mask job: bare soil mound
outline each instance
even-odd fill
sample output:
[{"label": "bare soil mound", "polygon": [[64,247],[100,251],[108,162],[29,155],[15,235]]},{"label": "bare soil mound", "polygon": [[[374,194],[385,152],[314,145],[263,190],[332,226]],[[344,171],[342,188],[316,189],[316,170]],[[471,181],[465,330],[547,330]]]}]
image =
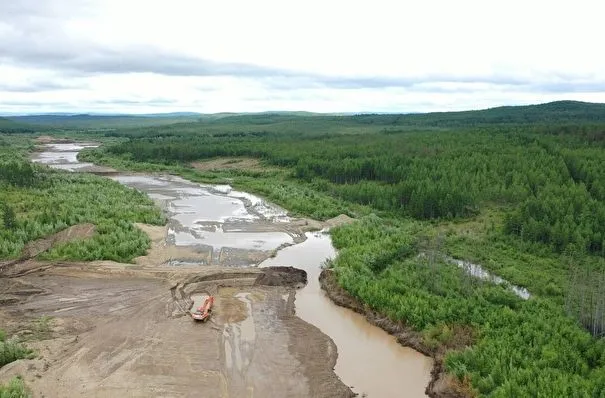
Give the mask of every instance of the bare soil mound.
[{"label": "bare soil mound", "polygon": [[262,273],[257,278],[254,285],[277,286],[301,287],[307,284],[307,273],[303,270],[292,267],[267,267],[262,269]]},{"label": "bare soil mound", "polygon": [[33,241],[26,244],[22,252],[21,259],[30,259],[52,248],[55,244],[68,242],[79,239],[86,239],[92,237],[96,231],[96,228],[94,224],[87,223],[85,224],[80,224],[74,225],[50,236]]},{"label": "bare soil mound", "polygon": [[136,226],[148,235],[151,241],[151,246],[146,255],[135,258],[134,261],[137,265],[148,266],[158,266],[170,263],[176,261],[182,261],[191,263],[206,264],[210,263],[212,256],[212,250],[210,247],[206,248],[200,248],[184,246],[179,246],[171,245],[166,242],[167,226],[159,226],[137,223]]},{"label": "bare soil mound", "polygon": [[59,138],[46,135],[42,135],[42,136],[37,137],[35,141],[39,144],[61,143],[71,143],[74,141],[72,140],[63,138]]},{"label": "bare soil mound", "polygon": [[274,170],[277,168],[263,165],[258,159],[252,158],[219,158],[215,159],[207,160],[192,163],[191,165],[198,170],[205,171],[235,170],[258,171],[265,171]]},{"label": "bare soil mound", "polygon": [[327,228],[337,227],[338,226],[353,223],[351,222],[357,221],[353,218],[349,217],[349,216],[344,214],[340,214],[340,215],[333,218],[329,219],[324,222],[324,226]]}]

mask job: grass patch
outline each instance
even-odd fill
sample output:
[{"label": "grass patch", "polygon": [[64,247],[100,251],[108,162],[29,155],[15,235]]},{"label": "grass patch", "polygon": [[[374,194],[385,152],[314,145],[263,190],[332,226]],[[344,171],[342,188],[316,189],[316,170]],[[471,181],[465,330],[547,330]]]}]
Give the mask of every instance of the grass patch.
[{"label": "grass patch", "polygon": [[4,385],[0,385],[0,398],[28,398],[32,396],[26,387],[23,381],[20,377],[14,377],[8,384]]},{"label": "grass patch", "polygon": [[14,339],[7,339],[5,331],[0,331],[0,367],[10,363],[19,359],[30,358],[33,354],[32,350],[29,349]]},{"label": "grass patch", "polygon": [[33,330],[33,334],[32,338],[36,340],[44,340],[52,338],[52,328],[51,323],[53,318],[49,316],[42,316],[34,321]]}]

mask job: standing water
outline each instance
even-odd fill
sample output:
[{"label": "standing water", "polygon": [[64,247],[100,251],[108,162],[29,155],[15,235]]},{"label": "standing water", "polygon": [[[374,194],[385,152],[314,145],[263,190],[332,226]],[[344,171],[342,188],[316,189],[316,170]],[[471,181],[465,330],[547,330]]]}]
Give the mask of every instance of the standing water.
[{"label": "standing water", "polygon": [[74,171],[87,168],[94,165],[91,163],[85,163],[77,161],[77,155],[83,148],[95,148],[99,146],[98,144],[90,143],[57,143],[45,145],[46,151],[38,153],[33,160],[35,162],[45,164],[51,167],[70,171]]}]

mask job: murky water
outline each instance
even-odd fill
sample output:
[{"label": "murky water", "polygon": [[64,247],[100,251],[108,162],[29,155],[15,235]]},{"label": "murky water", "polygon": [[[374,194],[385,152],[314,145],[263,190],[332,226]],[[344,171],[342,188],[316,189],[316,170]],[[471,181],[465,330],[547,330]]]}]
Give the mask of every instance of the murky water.
[{"label": "murky water", "polygon": [[526,300],[530,298],[531,296],[530,292],[525,288],[514,285],[502,278],[487,271],[477,264],[462,260],[446,257],[446,261],[456,265],[464,270],[469,274],[477,278],[488,281],[495,284],[501,284],[507,287],[518,296]]},{"label": "murky water", "polygon": [[317,327],[333,339],[338,349],[338,358],[335,369],[340,378],[356,392],[371,397],[425,397],[424,390],[429,383],[433,360],[409,348],[403,347],[396,342],[395,338],[379,328],[368,323],[364,317],[350,310],[335,305],[320,288],[318,278],[321,271],[320,266],[325,259],[334,257],[336,253],[329,236],[322,233],[308,233],[306,242],[281,250],[276,257],[267,260],[259,266],[292,266],[303,269],[307,272],[309,281],[307,286],[296,293],[296,315]]},{"label": "murky water", "polygon": [[246,318],[236,323],[226,323],[223,328],[224,345],[225,349],[226,366],[229,368],[235,367],[237,371],[241,374],[250,364],[254,349],[254,344],[256,340],[256,333],[254,320],[252,310],[252,305],[247,293],[240,293],[234,296],[246,305]]},{"label": "murky water", "polygon": [[98,144],[90,143],[58,143],[56,144],[48,144],[44,146],[49,149],[46,151],[37,153],[32,160],[35,162],[45,164],[58,169],[74,171],[87,168],[94,165],[91,163],[85,163],[77,161],[77,156],[78,152],[85,148],[91,148],[98,147]]},{"label": "murky water", "polygon": [[193,183],[176,176],[145,176],[119,175],[110,177],[118,182],[146,193],[166,211],[169,217],[167,242],[180,246],[210,246],[217,252],[224,248],[231,248],[266,251],[276,249],[285,244],[293,244],[294,238],[285,231],[281,222],[288,219],[283,209],[266,203],[256,196],[231,190],[228,186],[212,186]]}]

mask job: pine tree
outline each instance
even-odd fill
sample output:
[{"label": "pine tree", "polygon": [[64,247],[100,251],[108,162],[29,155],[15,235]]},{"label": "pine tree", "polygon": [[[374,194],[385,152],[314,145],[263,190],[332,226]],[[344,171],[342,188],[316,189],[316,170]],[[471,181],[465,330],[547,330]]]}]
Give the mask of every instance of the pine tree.
[{"label": "pine tree", "polygon": [[16,216],[14,210],[7,204],[3,204],[3,220],[4,226],[5,228],[10,230],[15,229],[17,225]]}]

